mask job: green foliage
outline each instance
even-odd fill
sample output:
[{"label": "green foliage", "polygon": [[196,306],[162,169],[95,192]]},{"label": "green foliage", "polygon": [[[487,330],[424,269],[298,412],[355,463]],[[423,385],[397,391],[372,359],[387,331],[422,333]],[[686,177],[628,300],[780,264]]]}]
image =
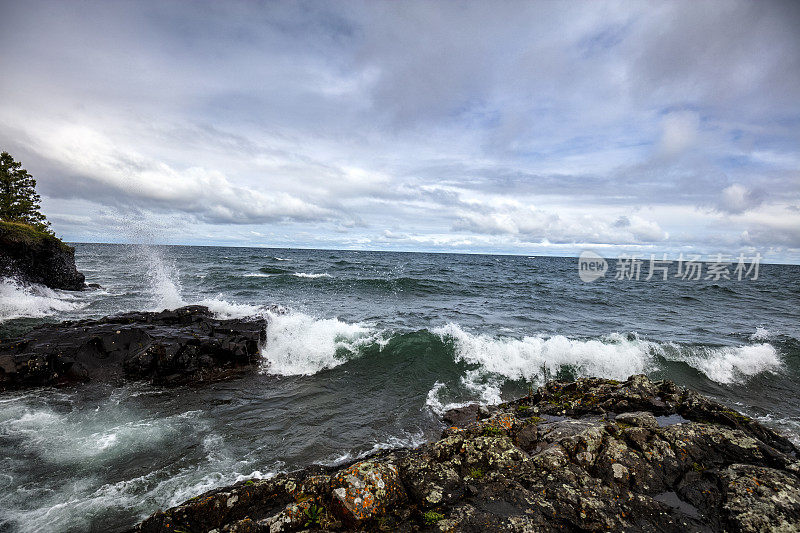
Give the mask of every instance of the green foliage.
[{"label": "green foliage", "polygon": [[249,479],[243,484],[246,486],[254,485],[254,484],[253,480]]},{"label": "green foliage", "polygon": [[74,249],[55,237],[52,232],[47,229],[43,229],[22,223],[12,222],[7,222],[0,220],[0,244],[18,243],[30,247],[35,247],[40,245],[49,240],[54,241],[63,249],[67,251],[71,251]]},{"label": "green foliage", "polygon": [[324,511],[323,507],[312,504],[306,509],[304,513],[307,519],[304,525],[306,527],[318,526],[321,518]]},{"label": "green foliage", "polygon": [[424,513],[423,518],[427,525],[431,525],[435,524],[441,520],[445,518],[442,514],[431,510]]},{"label": "green foliage", "polygon": [[45,232],[52,233],[49,229],[50,224],[40,210],[40,196],[35,192],[36,181],[27,170],[23,169],[21,163],[15,161],[11,155],[3,151],[0,155],[0,220],[27,224]]},{"label": "green foliage", "polygon": [[482,432],[483,436],[501,436],[505,435],[505,431],[500,428],[493,426],[485,426]]}]

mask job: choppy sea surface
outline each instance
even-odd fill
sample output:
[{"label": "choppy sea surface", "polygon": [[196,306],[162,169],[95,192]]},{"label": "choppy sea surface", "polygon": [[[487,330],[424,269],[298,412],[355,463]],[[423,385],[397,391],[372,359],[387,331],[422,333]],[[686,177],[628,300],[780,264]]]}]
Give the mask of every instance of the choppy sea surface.
[{"label": "choppy sea surface", "polygon": [[[269,324],[261,371],[245,378],[195,387],[159,388],[139,383],[119,387],[101,384],[0,394],[0,531],[123,531],[154,511],[247,476],[265,477],[313,463],[337,464],[381,448],[419,445],[441,433],[437,415],[448,407],[472,401],[493,403],[519,396],[548,379],[596,376],[623,379],[636,372],[673,380],[710,395],[800,441],[800,265],[761,265],[759,280],[615,280],[579,281],[576,258],[204,247],[172,247],[77,244],[77,266],[100,290],[72,293],[0,281],[0,338],[10,337],[43,322],[102,316],[128,310],[159,310],[199,302],[223,317],[268,316]],[[270,311],[276,304],[288,312],[279,315]]]}]

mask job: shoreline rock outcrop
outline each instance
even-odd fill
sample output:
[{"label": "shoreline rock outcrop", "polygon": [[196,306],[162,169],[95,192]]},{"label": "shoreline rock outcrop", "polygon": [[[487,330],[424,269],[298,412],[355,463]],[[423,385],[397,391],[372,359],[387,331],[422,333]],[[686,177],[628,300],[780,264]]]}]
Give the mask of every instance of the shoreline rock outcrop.
[{"label": "shoreline rock outcrop", "polygon": [[221,378],[254,368],[261,361],[260,348],[266,337],[266,322],[262,319],[217,319],[205,306],[188,306],[171,311],[126,313],[95,320],[70,321],[37,327],[20,338],[0,341],[0,391],[6,390],[89,381],[125,379],[150,381],[155,384],[180,384]]},{"label": "shoreline rock outcrop", "polygon": [[252,479],[204,493],[164,512],[159,510],[134,528],[138,532],[284,532],[305,530],[344,531],[747,531],[798,531],[800,520],[800,462],[797,448],[786,438],[735,411],[669,381],[652,381],[638,374],[623,382],[595,378],[550,382],[530,396],[494,407],[469,406],[444,415],[449,424],[439,440],[416,448],[385,451],[341,467],[316,466],[266,479]]},{"label": "shoreline rock outcrop", "polygon": [[38,283],[54,289],[81,290],[85,288],[85,276],[76,269],[74,254],[75,250],[50,233],[44,232],[26,224],[0,221],[0,277],[12,278],[24,283]]}]

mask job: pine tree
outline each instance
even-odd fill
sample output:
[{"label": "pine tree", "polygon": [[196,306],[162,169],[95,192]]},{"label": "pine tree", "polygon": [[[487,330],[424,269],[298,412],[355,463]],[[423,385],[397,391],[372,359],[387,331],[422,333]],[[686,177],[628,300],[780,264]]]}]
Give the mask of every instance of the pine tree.
[{"label": "pine tree", "polygon": [[40,196],[35,192],[36,181],[28,171],[22,168],[21,163],[14,160],[12,156],[6,152],[1,152],[0,157],[0,220],[11,222],[19,222],[31,225],[52,234],[49,228],[50,224],[40,210]]}]

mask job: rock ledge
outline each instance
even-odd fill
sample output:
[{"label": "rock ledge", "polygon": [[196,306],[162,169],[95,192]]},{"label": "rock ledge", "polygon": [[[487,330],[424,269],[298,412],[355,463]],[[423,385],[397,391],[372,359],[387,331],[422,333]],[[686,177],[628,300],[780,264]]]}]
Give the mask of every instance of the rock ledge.
[{"label": "rock ledge", "polygon": [[188,306],[171,311],[126,313],[97,320],[82,320],[38,327],[20,338],[0,341],[0,391],[13,389],[87,381],[125,379],[148,380],[156,384],[179,384],[220,378],[242,370],[251,369],[261,361],[260,348],[266,337],[266,322],[262,319],[217,319],[205,306]]},{"label": "rock ledge", "polygon": [[248,480],[206,493],[168,510],[157,512],[134,528],[140,532],[188,531],[218,532],[283,532],[304,530],[461,531],[798,531],[800,520],[800,463],[795,446],[784,437],[733,410],[668,381],[653,382],[641,374],[622,382],[592,378],[569,382],[550,382],[531,396],[490,408],[470,406],[445,414],[450,423],[439,440],[412,450],[389,450],[340,468],[312,467],[266,479]]},{"label": "rock ledge", "polygon": [[81,290],[85,287],[85,276],[76,269],[74,254],[74,249],[52,235],[25,224],[0,221],[0,277],[9,277],[24,283],[38,283],[54,289]]}]

